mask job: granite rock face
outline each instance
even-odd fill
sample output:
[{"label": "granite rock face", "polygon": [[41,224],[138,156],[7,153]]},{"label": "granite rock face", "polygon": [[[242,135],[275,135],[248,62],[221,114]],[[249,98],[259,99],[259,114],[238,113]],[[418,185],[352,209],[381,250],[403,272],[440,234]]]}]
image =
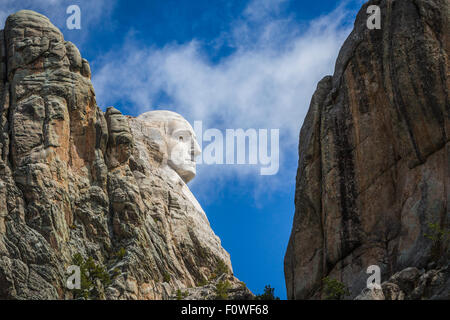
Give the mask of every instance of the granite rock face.
[{"label": "granite rock face", "polygon": [[[342,282],[349,288],[353,299],[366,287],[367,266],[380,265],[383,280],[408,267],[430,270],[429,265],[445,266],[449,260],[449,245],[448,234],[450,219],[449,203],[450,157],[449,43],[450,8],[447,0],[377,0],[364,4],[356,19],[353,31],[345,42],[337,60],[334,75],[325,77],[318,85],[300,133],[299,158],[295,198],[296,209],[291,236],[285,258],[285,273],[288,299],[307,299],[323,297],[322,279],[327,276]],[[378,5],[381,10],[381,29],[369,30],[366,25],[368,5]]]},{"label": "granite rock face", "polygon": [[356,298],[356,300],[437,300],[446,300],[450,299],[450,267],[448,265],[439,269],[433,269],[426,271],[411,267],[394,274],[389,280],[381,284],[380,288],[365,289]]},{"label": "granite rock face", "polygon": [[8,17],[4,30],[0,31],[0,261],[0,299],[70,299],[75,297],[74,292],[66,287],[67,267],[77,261],[91,261],[108,275],[108,281],[94,281],[96,295],[88,298],[125,299],[169,299],[178,289],[193,288],[221,275],[216,272],[218,265],[227,267],[231,284],[240,283],[233,277],[230,258],[211,228],[204,212],[182,190],[189,188],[181,182],[166,179],[159,169],[162,157],[157,147],[146,139],[138,120],[121,114],[117,109],[109,108],[104,114],[97,106],[88,62],[82,58],[76,46],[64,40],[63,35],[46,17],[31,11],[20,11]]},{"label": "granite rock face", "polygon": [[228,274],[222,274],[222,275],[211,281],[206,285],[192,288],[188,288],[185,290],[177,290],[174,295],[169,298],[173,300],[222,300],[226,299],[233,300],[254,300],[254,295],[249,290],[243,282],[236,282],[233,276]]}]

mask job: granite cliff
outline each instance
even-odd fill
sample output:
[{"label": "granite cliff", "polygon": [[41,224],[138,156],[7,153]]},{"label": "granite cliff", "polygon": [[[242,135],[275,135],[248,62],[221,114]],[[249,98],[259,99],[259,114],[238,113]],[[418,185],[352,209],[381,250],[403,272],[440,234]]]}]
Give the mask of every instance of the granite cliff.
[{"label": "granite cliff", "polygon": [[[232,298],[252,298],[251,292],[233,276],[230,258],[211,228],[205,214],[181,179],[168,179],[162,169],[165,155],[158,144],[143,130],[148,120],[124,116],[113,107],[104,112],[97,106],[89,65],[74,44],[64,40],[62,33],[45,17],[35,12],[24,10],[9,16],[4,29],[0,31],[0,299],[65,299],[78,298],[107,299],[163,299],[193,297],[199,299],[216,298],[217,284],[222,288],[221,296]],[[78,291],[69,290],[66,285],[67,269],[72,264],[91,274],[82,277],[82,288]]]},{"label": "granite cliff", "polygon": [[[299,159],[295,197],[295,213],[291,235],[284,262],[288,299],[315,299],[324,298],[323,278],[327,277],[339,281],[349,289],[351,299],[358,295],[366,286],[368,265],[379,265],[383,282],[398,285],[399,276],[413,274],[407,289],[396,297],[450,299],[449,236],[450,212],[449,208],[450,158],[449,42],[450,9],[448,0],[373,0],[364,4],[356,19],[353,30],[340,51],[333,76],[327,76],[320,81],[314,94],[300,134]],[[381,29],[369,30],[366,25],[368,5],[379,5],[381,14]],[[383,285],[384,297],[393,297],[388,291]],[[422,279],[435,279],[434,288],[427,287],[432,281]],[[422,290],[410,295],[421,284]]]}]

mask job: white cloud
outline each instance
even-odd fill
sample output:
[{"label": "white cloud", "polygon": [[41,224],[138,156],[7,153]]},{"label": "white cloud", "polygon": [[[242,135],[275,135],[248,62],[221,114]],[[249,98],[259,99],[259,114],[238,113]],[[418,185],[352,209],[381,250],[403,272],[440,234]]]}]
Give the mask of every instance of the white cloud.
[{"label": "white cloud", "polygon": [[106,106],[121,103],[128,108],[125,112],[137,114],[153,109],[158,101],[157,97],[163,94],[170,98],[170,109],[180,113],[190,121],[203,120],[204,126],[215,127],[223,130],[227,128],[279,128],[281,137],[280,146],[281,166],[291,166],[285,173],[281,170],[277,181],[269,177],[258,177],[259,169],[236,166],[232,169],[216,166],[209,168],[200,168],[198,176],[193,182],[194,186],[203,184],[208,187],[211,183],[217,184],[217,177],[227,172],[234,174],[245,180],[251,175],[256,179],[271,179],[273,188],[282,188],[280,181],[293,181],[297,157],[298,134],[309,105],[310,100],[318,81],[324,76],[333,72],[335,60],[341,45],[350,31],[347,12],[342,5],[329,14],[317,18],[302,27],[291,18],[279,14],[280,1],[265,0],[250,3],[243,15],[234,22],[232,31],[225,36],[228,45],[234,47],[236,51],[213,64],[205,52],[204,44],[194,39],[188,43],[167,45],[163,48],[157,48],[128,40],[121,50],[109,53],[95,62],[94,83],[99,105]]},{"label": "white cloud", "polygon": [[242,32],[235,32],[246,28],[245,22],[240,22],[235,28],[233,41],[236,45],[236,51],[215,64],[210,62],[204,53],[202,44],[194,39],[188,43],[168,45],[164,48],[144,47],[139,43],[127,42],[120,51],[111,52],[95,62],[96,68],[94,82],[99,104],[104,106],[123,101],[131,103],[130,107],[138,113],[153,109],[158,94],[164,93],[170,97],[174,109],[193,120],[214,121],[219,120],[232,127],[281,128],[289,131],[289,135],[297,135],[300,123],[304,115],[317,82],[321,77],[332,72],[336,56],[343,41],[349,32],[348,27],[343,28],[341,24],[345,16],[343,9],[340,8],[330,14],[314,20],[303,30],[291,22],[274,20],[251,31],[252,42],[241,41],[248,36]]}]

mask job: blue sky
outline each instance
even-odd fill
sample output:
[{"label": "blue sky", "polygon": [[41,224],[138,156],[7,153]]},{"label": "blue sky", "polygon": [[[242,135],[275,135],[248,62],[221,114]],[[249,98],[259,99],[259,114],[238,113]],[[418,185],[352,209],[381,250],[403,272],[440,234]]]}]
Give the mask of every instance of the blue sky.
[{"label": "blue sky", "polygon": [[[223,247],[230,253],[235,275],[255,293],[260,293],[266,284],[270,284],[281,298],[286,298],[283,268],[284,255],[291,230],[294,208],[293,200],[297,162],[298,135],[312,95],[317,83],[323,76],[333,73],[335,60],[342,43],[351,30],[356,13],[363,1],[346,1],[252,0],[248,1],[220,0],[168,0],[162,1],[112,0],[79,1],[73,0],[1,0],[0,13],[1,28],[8,14],[23,9],[35,10],[49,17],[53,23],[61,29],[66,39],[74,42],[91,65],[98,104],[104,111],[107,106],[114,106],[126,114],[134,116],[153,109],[166,109],[178,112],[191,122],[201,119],[204,128],[231,129],[280,129],[280,171],[274,176],[260,176],[258,166],[240,165],[199,165],[196,178],[190,183],[190,187],[204,209],[216,234],[221,238]],[[66,26],[66,7],[75,3],[81,8],[81,30],[68,30]]]}]

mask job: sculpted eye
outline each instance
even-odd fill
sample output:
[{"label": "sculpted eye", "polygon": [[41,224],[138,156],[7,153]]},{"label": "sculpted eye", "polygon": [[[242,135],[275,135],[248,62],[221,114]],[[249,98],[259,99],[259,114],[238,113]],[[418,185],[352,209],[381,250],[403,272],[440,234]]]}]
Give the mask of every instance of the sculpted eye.
[{"label": "sculpted eye", "polygon": [[179,136],[179,140],[182,141],[183,141],[183,136]]}]

